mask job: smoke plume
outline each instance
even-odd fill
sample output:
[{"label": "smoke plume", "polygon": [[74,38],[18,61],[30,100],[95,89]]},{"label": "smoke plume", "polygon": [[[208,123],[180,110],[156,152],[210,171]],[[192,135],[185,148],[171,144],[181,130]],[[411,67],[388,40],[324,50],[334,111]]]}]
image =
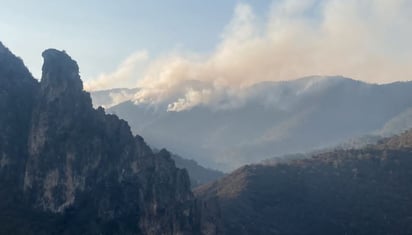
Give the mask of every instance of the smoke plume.
[{"label": "smoke plume", "polygon": [[[410,80],[412,76],[412,26],[412,2],[405,0],[315,0],[303,1],[299,0],[274,1],[267,19],[263,20],[254,14],[253,10],[248,4],[239,4],[235,9],[233,18],[224,31],[219,44],[210,55],[186,55],[176,54],[150,60],[136,85],[141,88],[134,98],[135,103],[166,104],[169,111],[181,111],[199,105],[206,105],[217,108],[231,107],[242,100],[244,88],[263,81],[283,81],[311,75],[340,75],[374,83],[385,83],[397,80]],[[116,82],[123,79],[123,73],[117,71],[114,75],[104,76],[96,81],[96,84]],[[125,63],[126,71],[130,63]]]}]

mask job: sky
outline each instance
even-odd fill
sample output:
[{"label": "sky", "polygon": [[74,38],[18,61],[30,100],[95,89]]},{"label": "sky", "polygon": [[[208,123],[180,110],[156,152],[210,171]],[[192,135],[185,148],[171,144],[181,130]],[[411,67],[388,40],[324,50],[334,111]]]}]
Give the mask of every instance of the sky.
[{"label": "sky", "polygon": [[0,40],[16,54],[21,56],[35,76],[40,78],[41,53],[44,49],[52,47],[66,50],[79,64],[86,90],[98,90],[119,87],[140,87],[139,92],[121,99],[131,99],[136,103],[167,104],[168,111],[182,111],[200,104],[215,106],[223,99],[240,97],[244,88],[263,81],[284,81],[312,75],[331,76],[340,75],[372,83],[383,83],[412,80],[412,0],[320,0],[200,1],[166,0],[161,2],[124,0],[114,1],[22,1],[0,1]]},{"label": "sky", "polygon": [[[215,1],[191,0],[167,0],[156,2],[149,0],[73,0],[69,1],[41,0],[37,1],[17,0],[10,1],[0,0],[0,40],[16,54],[24,59],[26,64],[38,79],[41,75],[41,67],[42,63],[41,52],[48,48],[64,49],[79,63],[83,80],[95,78],[100,74],[111,72],[129,56],[137,51],[147,51],[152,57],[178,50],[193,51],[197,53],[206,53],[212,51],[220,39],[220,35],[233,15],[233,11],[239,1],[235,0]],[[254,8],[264,15],[270,4],[270,0],[261,0],[253,3]]]}]

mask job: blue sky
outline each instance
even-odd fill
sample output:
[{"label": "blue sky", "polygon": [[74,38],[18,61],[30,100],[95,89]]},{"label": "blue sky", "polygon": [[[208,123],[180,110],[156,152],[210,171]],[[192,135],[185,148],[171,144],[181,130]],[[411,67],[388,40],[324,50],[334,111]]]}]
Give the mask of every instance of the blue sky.
[{"label": "blue sky", "polygon": [[[22,58],[35,76],[39,78],[42,62],[41,53],[44,49],[52,47],[66,50],[80,65],[83,79],[96,76],[101,73],[112,71],[132,52],[140,50],[146,50],[153,56],[168,52],[176,49],[206,53],[212,51],[220,39],[221,34],[233,15],[234,10],[239,1],[233,0],[218,1],[188,0],[167,0],[163,1],[137,0],[119,0],[115,1],[101,0],[82,0],[60,1],[46,0],[32,1],[15,0],[11,1],[1,1],[0,16],[0,40],[16,54]],[[272,1],[267,0],[262,0],[251,3],[254,9],[264,18]]]}]

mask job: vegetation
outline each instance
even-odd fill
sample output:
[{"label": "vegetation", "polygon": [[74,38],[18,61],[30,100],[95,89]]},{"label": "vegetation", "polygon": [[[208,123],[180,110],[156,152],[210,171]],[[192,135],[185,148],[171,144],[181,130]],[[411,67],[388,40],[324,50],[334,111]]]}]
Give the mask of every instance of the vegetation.
[{"label": "vegetation", "polygon": [[270,166],[266,165],[255,165],[245,166],[215,183],[196,189],[196,195],[206,200],[218,199],[221,209],[223,224],[223,230],[225,234],[379,234],[412,234],[412,167],[412,149],[411,142],[412,130],[402,135],[388,139],[377,145],[357,150],[338,150],[320,154],[308,159],[302,159]]}]

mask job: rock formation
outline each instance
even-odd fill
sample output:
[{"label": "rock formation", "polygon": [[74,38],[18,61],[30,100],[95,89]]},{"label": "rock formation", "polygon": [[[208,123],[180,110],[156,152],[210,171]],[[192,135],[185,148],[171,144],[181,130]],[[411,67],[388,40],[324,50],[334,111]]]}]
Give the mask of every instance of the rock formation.
[{"label": "rock formation", "polygon": [[19,58],[15,57],[7,48],[0,44],[0,172],[1,179],[0,204],[0,233],[17,234],[196,234],[200,232],[199,222],[196,202],[191,192],[189,178],[186,171],[177,168],[166,149],[154,154],[140,136],[133,136],[127,123],[113,115],[107,115],[102,108],[93,109],[89,93],[84,91],[77,63],[63,51],[48,49],[42,54],[44,61],[42,78],[40,82],[35,80]]}]

